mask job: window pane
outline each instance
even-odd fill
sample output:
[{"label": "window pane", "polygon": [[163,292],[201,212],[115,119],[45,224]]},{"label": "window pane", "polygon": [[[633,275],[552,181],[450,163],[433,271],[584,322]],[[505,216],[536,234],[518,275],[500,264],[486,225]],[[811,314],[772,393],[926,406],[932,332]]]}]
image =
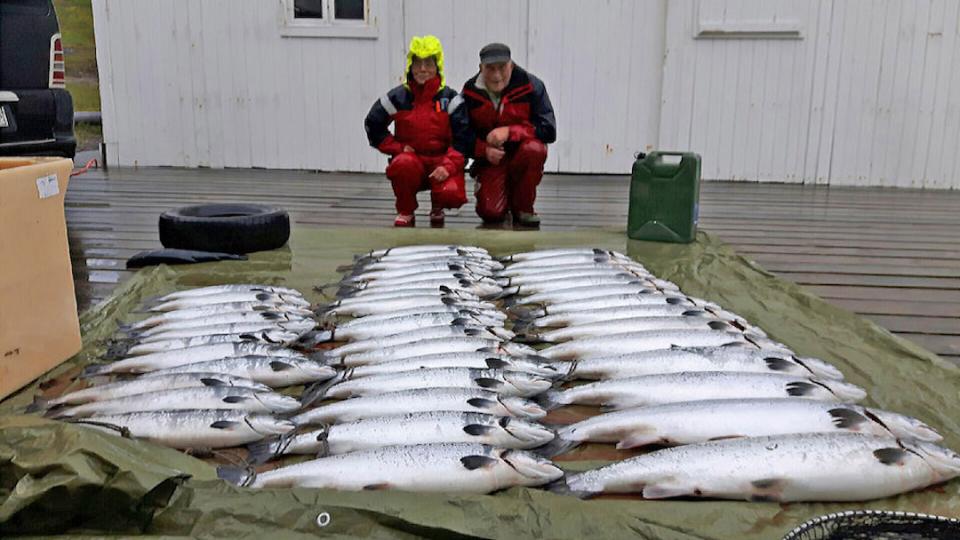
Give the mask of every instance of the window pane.
[{"label": "window pane", "polygon": [[365,18],[364,8],[365,0],[334,0],[335,19],[364,20]]},{"label": "window pane", "polygon": [[294,18],[304,18],[319,19],[323,18],[323,7],[324,0],[294,0]]}]

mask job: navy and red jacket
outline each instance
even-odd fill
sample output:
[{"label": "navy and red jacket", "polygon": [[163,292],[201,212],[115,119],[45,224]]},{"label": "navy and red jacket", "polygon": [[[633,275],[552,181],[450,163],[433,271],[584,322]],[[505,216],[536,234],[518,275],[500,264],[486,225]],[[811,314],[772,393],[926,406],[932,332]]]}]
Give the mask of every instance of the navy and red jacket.
[{"label": "navy and red jacket", "polygon": [[465,83],[461,95],[466,103],[470,130],[458,129],[458,133],[463,133],[469,136],[469,140],[456,142],[458,147],[470,149],[468,155],[478,160],[484,160],[487,145],[486,138],[489,132],[497,127],[510,126],[509,143],[520,143],[528,139],[535,138],[546,144],[556,142],[556,122],[553,108],[544,84],[541,80],[514,64],[510,81],[501,93],[499,107],[495,106],[486,90],[477,85],[479,73]]},{"label": "navy and red jacket", "polygon": [[[435,77],[423,85],[419,85],[410,77],[407,84],[395,87],[374,103],[367,115],[364,124],[368,140],[371,146],[390,156],[401,154],[405,145],[409,145],[420,155],[437,157],[443,156],[442,164],[450,174],[463,169],[465,160],[463,152],[455,147],[455,140],[450,118],[465,114],[464,108],[455,91],[445,86],[440,89],[440,77]],[[465,130],[466,120],[462,119],[454,123]],[[388,126],[394,122],[394,134],[390,133]],[[459,141],[466,138],[465,134],[460,134]]]}]

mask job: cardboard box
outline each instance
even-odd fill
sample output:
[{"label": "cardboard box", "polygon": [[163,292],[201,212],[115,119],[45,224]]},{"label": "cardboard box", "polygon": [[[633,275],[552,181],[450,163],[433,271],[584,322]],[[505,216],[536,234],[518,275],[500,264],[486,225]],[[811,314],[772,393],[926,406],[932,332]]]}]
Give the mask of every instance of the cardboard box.
[{"label": "cardboard box", "polygon": [[7,396],[77,353],[81,347],[81,341],[64,212],[64,198],[72,167],[72,160],[60,158],[0,158],[0,398]]}]

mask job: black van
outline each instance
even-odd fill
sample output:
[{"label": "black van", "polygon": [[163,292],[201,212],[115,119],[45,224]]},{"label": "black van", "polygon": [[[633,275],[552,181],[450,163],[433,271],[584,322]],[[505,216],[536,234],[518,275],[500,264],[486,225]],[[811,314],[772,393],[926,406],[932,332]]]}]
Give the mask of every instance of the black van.
[{"label": "black van", "polygon": [[55,155],[73,158],[76,150],[76,140],[73,129],[73,105],[71,96],[65,88],[64,56],[58,22],[52,0],[0,0],[0,155]]}]

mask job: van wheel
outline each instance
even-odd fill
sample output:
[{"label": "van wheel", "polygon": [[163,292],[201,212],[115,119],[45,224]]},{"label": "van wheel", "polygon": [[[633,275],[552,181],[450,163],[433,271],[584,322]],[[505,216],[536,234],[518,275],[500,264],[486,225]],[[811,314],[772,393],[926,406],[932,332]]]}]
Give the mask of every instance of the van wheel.
[{"label": "van wheel", "polygon": [[205,204],[183,207],[165,212],[159,217],[159,231],[161,244],[167,248],[230,253],[237,254],[276,249],[287,243],[290,233],[289,213],[281,209],[263,205],[247,204]]}]

